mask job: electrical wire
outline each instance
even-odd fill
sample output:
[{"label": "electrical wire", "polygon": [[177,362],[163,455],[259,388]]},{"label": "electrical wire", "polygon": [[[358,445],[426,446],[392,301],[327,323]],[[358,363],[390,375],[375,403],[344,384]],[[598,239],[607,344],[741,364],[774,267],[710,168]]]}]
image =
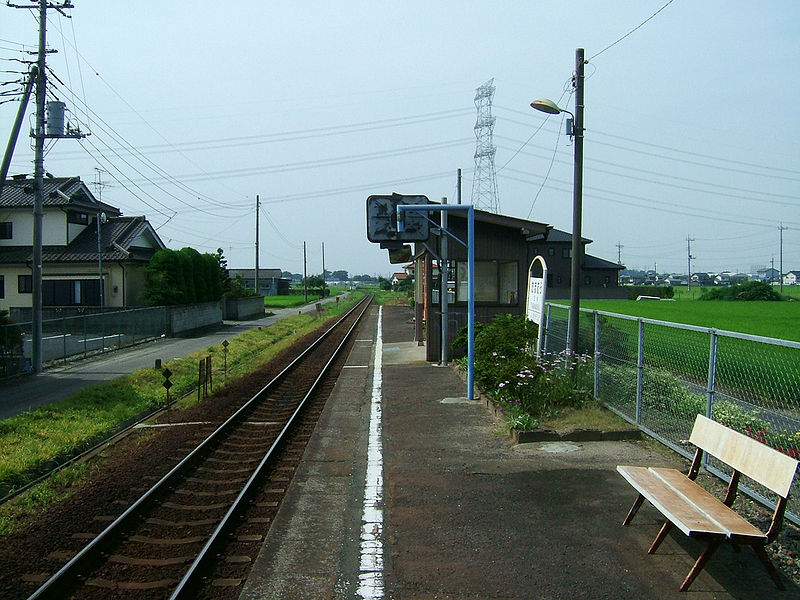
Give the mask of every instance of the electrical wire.
[{"label": "electrical wire", "polygon": [[669,0],[653,14],[633,29],[588,59],[585,62],[589,62],[593,60],[631,35],[654,18],[671,4],[675,0]]}]

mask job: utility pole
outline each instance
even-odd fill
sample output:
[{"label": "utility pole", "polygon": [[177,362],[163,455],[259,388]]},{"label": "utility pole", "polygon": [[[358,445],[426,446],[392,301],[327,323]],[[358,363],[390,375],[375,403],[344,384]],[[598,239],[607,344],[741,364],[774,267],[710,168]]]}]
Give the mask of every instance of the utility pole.
[{"label": "utility pole", "polygon": [[325,261],[325,246],[324,242],[321,243],[322,259],[322,269],[323,285],[324,283],[326,274]]},{"label": "utility pole", "polygon": [[457,204],[461,206],[462,200],[462,169],[458,167],[457,174]]},{"label": "utility pole", "polygon": [[784,227],[781,222],[779,226],[780,253],[779,258],[779,271],[780,293],[783,294],[783,278],[784,274],[783,267],[783,231],[789,228],[788,227]]},{"label": "utility pole", "polygon": [[[54,8],[66,17],[63,9],[73,8],[70,0],[66,0],[61,4],[48,4],[48,0],[38,0],[39,26],[37,66],[35,77],[36,110],[35,127],[33,132],[35,157],[34,158],[34,201],[33,224],[32,279],[32,360],[31,369],[37,375],[42,372],[42,251],[44,155],[46,84],[46,34],[47,8]],[[8,7],[32,10],[31,4],[19,5],[8,3]]]},{"label": "utility pole", "polygon": [[260,202],[259,195],[256,195],[256,215],[255,224],[256,228],[255,235],[255,265],[254,282],[256,295],[259,295],[259,224]]},{"label": "utility pole", "polygon": [[618,243],[616,246],[618,250],[618,264],[621,265],[622,265],[621,256],[621,251],[623,247],[625,246],[618,242]]},{"label": "utility pole", "polygon": [[584,49],[579,47],[576,51],[575,93],[574,154],[573,222],[572,241],[570,303],[568,335],[568,346],[573,362],[577,356],[579,333],[579,318],[581,265],[583,261],[581,237],[582,211],[583,156],[584,136]]},{"label": "utility pole", "polygon": [[691,261],[696,258],[691,253],[691,242],[695,241],[694,239],[687,235],[687,266],[688,270],[687,283],[687,291],[690,291],[691,287],[691,279],[692,275],[691,270]]},{"label": "utility pole", "polygon": [[306,243],[304,240],[303,245],[303,276],[304,298],[304,302],[308,302],[307,277],[307,260],[306,247]]},{"label": "utility pole", "polygon": [[773,284],[774,282],[774,264],[775,260],[773,255],[771,258],[770,283]]}]

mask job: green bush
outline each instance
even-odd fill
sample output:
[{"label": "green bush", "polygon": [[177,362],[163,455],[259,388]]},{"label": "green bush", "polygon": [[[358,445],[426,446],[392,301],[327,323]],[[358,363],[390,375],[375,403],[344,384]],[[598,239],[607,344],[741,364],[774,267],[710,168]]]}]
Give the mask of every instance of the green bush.
[{"label": "green bush", "polygon": [[703,289],[700,300],[721,300],[732,301],[736,300],[747,301],[780,301],[784,298],[775,290],[773,286],[766,282],[756,281],[751,281],[743,284],[737,284],[737,285]]},{"label": "green bush", "polygon": [[[592,373],[590,357],[583,355],[572,361],[567,353],[539,361],[530,352],[538,332],[537,326],[523,317],[503,314],[496,316],[490,324],[476,324],[475,343],[475,382],[498,402],[509,427],[516,429],[529,429],[534,427],[538,418],[568,406],[578,406],[591,397]],[[462,328],[453,344],[455,351],[466,347],[466,332]]]}]

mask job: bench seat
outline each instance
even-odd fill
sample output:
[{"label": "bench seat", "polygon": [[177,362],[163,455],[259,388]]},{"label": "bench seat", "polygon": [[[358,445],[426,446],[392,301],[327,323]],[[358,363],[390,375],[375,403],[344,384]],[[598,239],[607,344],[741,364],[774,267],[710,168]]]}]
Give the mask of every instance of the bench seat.
[{"label": "bench seat", "polygon": [[[774,541],[780,531],[791,487],[798,464],[796,460],[747,436],[733,430],[702,415],[697,415],[689,441],[697,447],[688,475],[674,469],[639,466],[617,466],[618,471],[639,494],[622,524],[629,524],[646,499],[665,517],[665,522],[648,550],[652,555],[674,526],[688,536],[704,541],[706,545],[680,587],[680,591],[686,591],[720,545],[725,542],[751,546],[779,590],[784,588],[780,576],[768,556],[765,547]],[[733,505],[741,475],[745,475],[775,493],[778,498],[768,532],[762,532],[734,511]],[[695,483],[705,453],[715,457],[729,466],[732,472],[725,498],[721,501]]]},{"label": "bench seat", "polygon": [[628,482],[681,531],[689,537],[707,536],[719,536],[730,541],[761,540],[766,543],[768,536],[678,470],[666,468],[654,468],[634,466],[618,466],[617,470]]}]

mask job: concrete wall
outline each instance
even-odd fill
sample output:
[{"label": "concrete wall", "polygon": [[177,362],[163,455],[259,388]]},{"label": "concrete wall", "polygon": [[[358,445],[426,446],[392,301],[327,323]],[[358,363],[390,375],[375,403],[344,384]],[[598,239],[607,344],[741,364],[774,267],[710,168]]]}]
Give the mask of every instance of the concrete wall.
[{"label": "concrete wall", "polygon": [[168,324],[168,335],[173,336],[178,336],[190,333],[190,332],[222,324],[223,317],[222,306],[222,301],[211,302],[169,307]]},{"label": "concrete wall", "polygon": [[263,317],[265,313],[263,296],[252,296],[244,298],[223,298],[223,318],[229,320],[242,320]]}]

